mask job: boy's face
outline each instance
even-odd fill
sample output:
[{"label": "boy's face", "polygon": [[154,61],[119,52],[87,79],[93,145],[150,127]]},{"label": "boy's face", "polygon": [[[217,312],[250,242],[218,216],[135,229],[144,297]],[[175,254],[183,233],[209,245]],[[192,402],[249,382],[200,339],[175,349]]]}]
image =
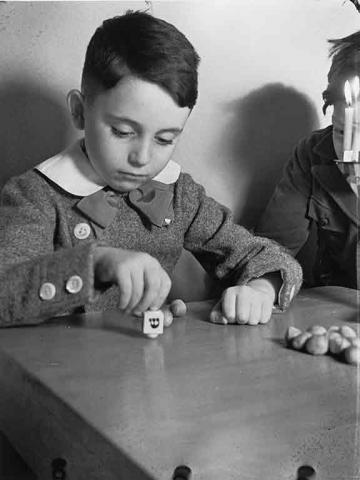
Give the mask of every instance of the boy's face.
[{"label": "boy's face", "polygon": [[[332,122],[333,126],[333,134],[332,132],[334,148],[337,155],[337,159],[342,160],[343,158],[343,136],[345,117],[345,109],[347,105],[345,101],[338,101],[334,103],[333,108]],[[357,119],[353,118],[353,128],[360,128],[360,125],[356,124],[356,120]],[[360,102],[356,105],[360,110]]]},{"label": "boy's face", "polygon": [[114,88],[97,94],[91,102],[84,101],[84,119],[85,143],[88,156],[94,168],[107,184],[115,190],[123,192],[133,190],[155,176],[163,169],[170,159],[190,112],[189,107],[182,108],[177,105],[168,93],[155,84],[144,81],[135,77],[129,76],[120,81]]}]

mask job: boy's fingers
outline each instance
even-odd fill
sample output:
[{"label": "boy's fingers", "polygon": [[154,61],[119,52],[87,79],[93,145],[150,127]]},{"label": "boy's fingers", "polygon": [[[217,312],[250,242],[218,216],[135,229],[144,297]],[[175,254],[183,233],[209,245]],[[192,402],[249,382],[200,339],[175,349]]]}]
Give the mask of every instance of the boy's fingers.
[{"label": "boy's fingers", "polygon": [[131,272],[132,288],[131,297],[128,304],[127,309],[129,312],[136,308],[141,299],[143,295],[144,287],[144,277],[142,269],[136,269]]},{"label": "boy's fingers", "polygon": [[257,325],[260,321],[262,314],[262,302],[255,299],[251,302],[250,308],[250,312],[248,322],[249,325]]},{"label": "boy's fingers", "polygon": [[210,322],[214,323],[223,324],[227,324],[228,322],[225,316],[223,315],[222,310],[221,304],[222,300],[221,300],[215,304],[210,313]]},{"label": "boy's fingers", "polygon": [[214,323],[233,323],[255,325],[262,323],[267,323],[271,317],[273,305],[270,297],[262,294],[260,295],[253,292],[249,289],[239,290],[236,295],[231,288],[224,292],[222,300],[215,305],[212,310],[210,316],[210,320]]},{"label": "boy's fingers", "polygon": [[171,288],[171,281],[169,277],[166,272],[162,272],[164,273],[160,276],[160,285],[156,296],[151,306],[151,308],[156,309],[160,309],[161,307],[165,302]]},{"label": "boy's fingers", "polygon": [[271,317],[273,308],[273,304],[271,300],[270,299],[267,301],[263,302],[262,311],[262,315],[260,321],[261,325],[262,324],[268,323]]},{"label": "boy's fingers", "polygon": [[154,275],[150,272],[145,271],[144,276],[144,289],[142,298],[138,304],[136,310],[145,311],[152,307],[155,298],[157,297],[160,286],[161,281],[158,275]]},{"label": "boy's fingers", "polygon": [[132,282],[130,272],[126,270],[122,270],[121,272],[117,272],[117,283],[120,291],[119,294],[120,299],[119,302],[119,309],[125,310],[129,303],[131,297],[132,287]]},{"label": "boy's fingers", "polygon": [[236,322],[240,324],[247,324],[250,316],[250,303],[248,299],[246,299],[241,295],[237,295],[236,298]]},{"label": "boy's fingers", "polygon": [[221,303],[222,311],[223,315],[227,318],[228,323],[235,323],[236,315],[236,296],[232,293],[230,289],[227,289],[224,293]]}]

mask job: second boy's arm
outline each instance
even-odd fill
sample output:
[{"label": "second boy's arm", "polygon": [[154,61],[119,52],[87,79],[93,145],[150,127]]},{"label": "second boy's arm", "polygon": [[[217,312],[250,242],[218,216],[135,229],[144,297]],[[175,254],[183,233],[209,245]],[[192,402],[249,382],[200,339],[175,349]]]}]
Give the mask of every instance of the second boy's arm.
[{"label": "second boy's arm", "polygon": [[303,140],[295,149],[291,157],[284,170],[283,176],[276,188],[255,229],[257,235],[267,237],[272,239],[283,245],[295,256],[305,243],[309,235],[310,221],[307,215],[308,203],[311,193],[311,168],[309,156],[309,145]]}]

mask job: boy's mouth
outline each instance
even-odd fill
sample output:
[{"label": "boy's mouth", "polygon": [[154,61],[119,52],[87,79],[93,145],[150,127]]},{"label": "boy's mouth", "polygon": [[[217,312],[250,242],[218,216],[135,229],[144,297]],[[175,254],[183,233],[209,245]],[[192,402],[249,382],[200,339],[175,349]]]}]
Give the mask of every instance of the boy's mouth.
[{"label": "boy's mouth", "polygon": [[145,180],[149,177],[147,175],[137,174],[136,174],[129,172],[117,171],[119,172],[117,172],[119,176],[131,179],[141,180]]}]

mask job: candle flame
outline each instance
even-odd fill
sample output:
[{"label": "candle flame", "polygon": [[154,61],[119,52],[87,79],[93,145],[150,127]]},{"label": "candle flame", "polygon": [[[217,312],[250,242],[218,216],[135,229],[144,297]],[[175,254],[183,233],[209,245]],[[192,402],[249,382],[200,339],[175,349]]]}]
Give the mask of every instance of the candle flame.
[{"label": "candle flame", "polygon": [[352,102],[351,101],[351,88],[350,83],[348,80],[345,82],[344,91],[346,103],[350,106]]},{"label": "candle flame", "polygon": [[359,76],[355,76],[353,82],[353,89],[355,100],[356,101],[358,100],[360,91],[360,81]]}]

